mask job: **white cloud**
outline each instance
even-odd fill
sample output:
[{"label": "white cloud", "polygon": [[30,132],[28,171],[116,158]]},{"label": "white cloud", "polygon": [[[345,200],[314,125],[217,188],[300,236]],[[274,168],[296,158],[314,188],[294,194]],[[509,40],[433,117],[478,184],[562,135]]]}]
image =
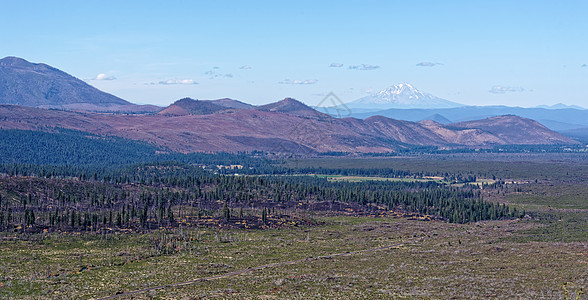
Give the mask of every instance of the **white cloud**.
[{"label": "white cloud", "polygon": [[363,64],[359,65],[355,65],[349,66],[349,69],[358,70],[374,70],[379,68],[381,66],[375,65],[366,64]]},{"label": "white cloud", "polygon": [[285,79],[285,80],[278,82],[281,84],[288,84],[305,85],[314,84],[318,82],[319,81],[315,79],[309,80],[295,80]]},{"label": "white cloud", "polygon": [[198,83],[191,79],[184,79],[182,80],[170,80],[160,81],[156,84],[165,85],[189,85],[198,84]]},{"label": "white cloud", "polygon": [[419,62],[421,63],[416,64],[416,66],[425,67],[434,67],[432,66],[442,65],[441,63],[427,62]]},{"label": "white cloud", "polygon": [[343,64],[341,63],[332,63],[328,66],[330,67],[334,67],[339,68],[343,66]]},{"label": "white cloud", "polygon": [[509,86],[503,86],[495,85],[497,86],[493,86],[489,91],[490,93],[499,94],[504,94],[508,92],[523,92],[526,90],[525,89],[521,87]]},{"label": "white cloud", "polygon": [[252,67],[247,65],[243,65],[245,66],[241,66],[240,69],[252,69]]},{"label": "white cloud", "polygon": [[95,78],[92,79],[95,80],[116,80],[116,77],[107,75],[103,73],[98,74]]},{"label": "white cloud", "polygon": [[224,78],[233,78],[233,74],[227,73],[228,74],[223,74],[216,71],[216,70],[221,69],[218,67],[213,67],[213,70],[208,71],[203,74],[211,76],[209,78],[209,79]]}]

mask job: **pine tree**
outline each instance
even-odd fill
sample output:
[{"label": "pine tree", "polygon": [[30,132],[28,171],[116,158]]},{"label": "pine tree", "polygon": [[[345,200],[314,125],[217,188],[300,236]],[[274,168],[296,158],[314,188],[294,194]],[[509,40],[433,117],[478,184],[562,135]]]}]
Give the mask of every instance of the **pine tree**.
[{"label": "pine tree", "polygon": [[226,202],[225,202],[222,213],[225,221],[228,222],[230,221],[231,212],[230,211],[230,207],[229,209]]},{"label": "pine tree", "polygon": [[265,208],[263,208],[262,213],[262,221],[264,224],[267,223],[267,209]]},{"label": "pine tree", "polygon": [[168,206],[167,217],[168,217],[168,221],[170,225],[173,225],[175,221],[174,218],[173,212],[171,206]]}]

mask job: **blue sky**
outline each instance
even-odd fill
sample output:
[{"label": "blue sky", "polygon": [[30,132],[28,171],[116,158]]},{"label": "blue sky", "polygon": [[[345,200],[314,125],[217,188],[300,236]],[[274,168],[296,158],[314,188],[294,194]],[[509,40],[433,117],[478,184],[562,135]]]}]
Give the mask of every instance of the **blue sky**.
[{"label": "blue sky", "polygon": [[317,104],[331,90],[346,103],[397,83],[408,82],[420,90],[452,101],[473,105],[489,105],[500,104],[524,107],[562,102],[588,107],[588,1],[386,1],[290,1],[283,3],[276,1],[145,1],[3,1],[0,13],[0,57],[17,56],[33,62],[47,63],[86,81],[92,85],[132,102],[166,105],[182,97],[201,99],[231,98],[254,104],[264,104],[292,96],[308,104]]}]

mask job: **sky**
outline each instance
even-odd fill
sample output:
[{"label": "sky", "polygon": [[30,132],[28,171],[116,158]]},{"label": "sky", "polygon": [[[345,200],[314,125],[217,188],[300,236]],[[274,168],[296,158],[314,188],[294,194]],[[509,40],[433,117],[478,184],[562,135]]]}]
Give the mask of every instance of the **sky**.
[{"label": "sky", "polygon": [[64,71],[100,89],[135,103],[165,106],[181,98],[207,99],[230,98],[253,104],[264,104],[291,97],[316,106],[330,91],[344,102],[349,102],[399,83],[410,83],[421,91],[449,100],[469,105],[503,105],[529,107],[559,103],[588,107],[588,1],[446,1],[164,1],[2,1],[0,5],[0,57],[15,56],[37,63],[45,63]]}]

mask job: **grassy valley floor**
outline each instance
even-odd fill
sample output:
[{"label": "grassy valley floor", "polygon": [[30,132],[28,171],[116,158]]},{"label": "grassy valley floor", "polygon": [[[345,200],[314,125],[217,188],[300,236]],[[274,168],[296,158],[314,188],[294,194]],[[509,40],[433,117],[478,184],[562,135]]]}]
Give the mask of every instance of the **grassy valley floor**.
[{"label": "grassy valley floor", "polygon": [[[350,299],[399,298],[436,299],[459,298],[548,298],[563,299],[567,289],[570,300],[580,294],[581,300],[587,296],[582,293],[588,283],[588,245],[586,233],[568,241],[535,241],[534,233],[551,226],[540,222],[520,220],[479,222],[472,224],[451,224],[439,221],[422,221],[397,218],[327,217],[322,219],[327,225],[313,227],[261,230],[235,230],[197,229],[112,236],[40,234],[25,240],[5,233],[0,249],[1,296],[9,298],[30,298],[85,299],[105,297],[144,288],[187,281],[246,269],[262,265],[399,244],[393,248],[301,262],[247,272],[240,275],[176,287],[159,289],[120,298],[149,299],[214,298],[275,299],[342,298]],[[157,253],[153,242],[158,239],[166,239],[175,245]],[[587,226],[588,219],[579,220]]]}]

